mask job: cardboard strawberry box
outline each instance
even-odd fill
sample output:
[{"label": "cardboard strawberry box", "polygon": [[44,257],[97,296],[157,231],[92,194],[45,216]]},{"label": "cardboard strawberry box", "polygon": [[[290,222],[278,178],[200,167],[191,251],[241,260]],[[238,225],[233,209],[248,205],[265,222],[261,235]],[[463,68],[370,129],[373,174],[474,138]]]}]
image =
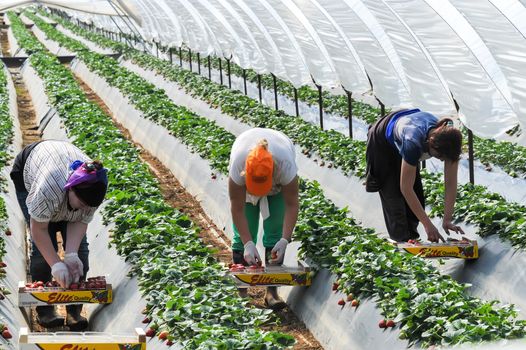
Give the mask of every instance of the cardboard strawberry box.
[{"label": "cardboard strawberry box", "polygon": [[135,328],[135,334],[117,334],[101,332],[84,332],[80,333],[70,332],[42,333],[30,333],[27,328],[21,328],[19,338],[19,349],[24,350],[50,350],[73,349],[106,350],[146,350],[146,338],[144,330],[140,328]]},{"label": "cardboard strawberry box", "polygon": [[311,270],[304,262],[300,261],[297,267],[285,266],[284,265],[278,266],[268,265],[270,266],[245,266],[238,264],[234,264],[230,265],[228,274],[233,278],[235,282],[239,287],[259,286],[309,286],[312,281]]},{"label": "cardboard strawberry box", "polygon": [[478,257],[478,244],[476,240],[470,240],[466,239],[460,240],[451,240],[437,243],[414,241],[411,240],[406,243],[398,243],[396,247],[413,255],[428,258],[446,258],[477,259]]},{"label": "cardboard strawberry box", "polygon": [[104,276],[100,277],[93,277],[79,283],[75,283],[71,284],[69,289],[62,288],[55,282],[50,282],[44,283],[39,281],[26,283],[19,281],[19,291],[18,306],[20,307],[59,304],[74,304],[85,303],[106,304],[112,302],[112,288],[111,284],[106,283]]}]

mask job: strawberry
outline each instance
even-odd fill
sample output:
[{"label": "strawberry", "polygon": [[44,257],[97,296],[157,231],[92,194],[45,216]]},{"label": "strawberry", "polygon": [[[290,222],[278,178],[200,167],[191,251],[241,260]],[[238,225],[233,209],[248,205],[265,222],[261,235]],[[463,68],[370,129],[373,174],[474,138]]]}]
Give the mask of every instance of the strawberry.
[{"label": "strawberry", "polygon": [[356,299],[354,299],[351,304],[351,306],[356,307],[359,305],[359,301]]},{"label": "strawberry", "polygon": [[43,286],[44,286],[44,282],[40,281],[37,281],[36,284],[38,287]]},{"label": "strawberry", "polygon": [[340,285],[336,282],[334,282],[332,286],[332,290],[335,291],[337,291],[339,286]]},{"label": "strawberry", "polygon": [[4,262],[0,262],[0,267],[5,267],[8,265]]},{"label": "strawberry", "polygon": [[338,305],[343,306],[347,303],[342,299],[341,298],[338,302]]},{"label": "strawberry", "polygon": [[147,317],[143,319],[142,322],[143,323],[145,323],[146,324],[151,322],[151,320]]},{"label": "strawberry", "polygon": [[388,320],[386,323],[386,327],[393,327],[395,326],[395,322],[392,320]]},{"label": "strawberry", "polygon": [[11,333],[10,332],[7,328],[6,326],[2,332],[2,337],[6,339],[11,339],[12,337]]},{"label": "strawberry", "polygon": [[11,236],[12,234],[11,230],[9,229],[8,228],[5,232],[5,233],[7,236]]},{"label": "strawberry", "polygon": [[387,327],[386,322],[383,318],[381,321],[380,319],[378,326],[383,329]]},{"label": "strawberry", "polygon": [[215,174],[211,174],[211,178],[215,180],[217,177],[217,175]]},{"label": "strawberry", "polygon": [[158,336],[159,339],[162,340],[166,340],[168,336],[169,332],[168,334],[168,331],[161,331]]},{"label": "strawberry", "polygon": [[0,293],[0,300],[4,300],[5,298],[4,294]]},{"label": "strawberry", "polygon": [[77,283],[72,283],[69,288],[72,290],[78,290],[79,287]]},{"label": "strawberry", "polygon": [[347,301],[350,302],[353,300],[353,294],[351,293],[350,292],[347,296]]},{"label": "strawberry", "polygon": [[168,346],[169,346],[173,345],[173,341],[169,340],[166,342],[167,347]]},{"label": "strawberry", "polygon": [[151,328],[149,328],[145,333],[147,337],[154,337],[155,335],[155,330]]}]

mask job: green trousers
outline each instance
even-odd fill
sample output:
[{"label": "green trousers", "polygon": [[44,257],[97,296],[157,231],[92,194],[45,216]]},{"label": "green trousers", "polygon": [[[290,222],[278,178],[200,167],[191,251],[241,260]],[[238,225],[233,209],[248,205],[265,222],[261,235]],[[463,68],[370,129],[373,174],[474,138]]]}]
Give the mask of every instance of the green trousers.
[{"label": "green trousers", "polygon": [[[285,212],[285,204],[282,193],[280,191],[278,194],[271,196],[267,196],[270,216],[263,221],[263,244],[265,248],[273,248],[274,246],[282,237],[283,224]],[[245,215],[247,220],[250,233],[253,241],[257,244],[257,236],[259,228],[259,220],[260,214],[259,203],[256,205],[247,202],[245,205]],[[239,235],[239,233],[235,225],[233,225],[234,233],[232,245],[232,251],[244,251],[244,246]]]}]

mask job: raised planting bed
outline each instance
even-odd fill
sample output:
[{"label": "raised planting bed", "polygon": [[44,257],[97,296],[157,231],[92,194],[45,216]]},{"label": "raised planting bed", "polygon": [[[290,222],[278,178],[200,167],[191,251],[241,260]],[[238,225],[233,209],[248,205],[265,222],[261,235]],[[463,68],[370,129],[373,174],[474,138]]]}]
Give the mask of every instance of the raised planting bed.
[{"label": "raised planting bed", "polygon": [[20,326],[26,326],[22,313],[16,305],[16,280],[25,275],[25,226],[22,215],[18,209],[18,205],[14,191],[14,187],[8,178],[9,164],[14,155],[20,150],[19,135],[15,133],[14,127],[18,125],[15,119],[16,104],[15,91],[7,70],[0,62],[0,315],[0,347],[8,349],[17,349],[17,334]]}]

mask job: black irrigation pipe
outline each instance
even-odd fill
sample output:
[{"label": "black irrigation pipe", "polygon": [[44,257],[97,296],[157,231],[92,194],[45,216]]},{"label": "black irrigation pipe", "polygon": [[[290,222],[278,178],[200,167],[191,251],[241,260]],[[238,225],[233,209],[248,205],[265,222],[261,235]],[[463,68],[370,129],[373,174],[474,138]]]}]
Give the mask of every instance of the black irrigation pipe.
[{"label": "black irrigation pipe", "polygon": [[261,76],[259,73],[257,76],[258,87],[259,99],[260,104],[262,101],[262,93],[261,80]]},{"label": "black irrigation pipe", "polygon": [[247,82],[246,73],[246,69],[243,69],[242,72],[243,76],[244,90],[244,95],[247,95]]},{"label": "black irrigation pipe", "polygon": [[172,48],[170,47],[168,51],[169,51],[169,60],[172,65],[173,63],[173,57]]},{"label": "black irrigation pipe", "polygon": [[474,176],[474,154],[473,139],[473,135],[472,131],[468,128],[468,144],[469,164],[469,173],[470,183],[473,184],[475,183]]},{"label": "black irrigation pipe", "polygon": [[180,66],[181,68],[183,64],[182,63],[182,47],[179,47],[179,56]]},{"label": "black irrigation pipe", "polygon": [[222,63],[221,58],[218,57],[219,65],[220,80],[220,84],[223,85],[223,80],[222,67]]},{"label": "black irrigation pipe", "polygon": [[226,59],[227,63],[227,68],[228,82],[228,86],[230,90],[232,88],[231,81],[231,68],[230,59]]},{"label": "black irrigation pipe", "polygon": [[299,109],[298,96],[298,92],[296,87],[293,88],[294,93],[294,97],[295,107],[296,117],[299,117]]},{"label": "black irrigation pipe", "polygon": [[345,90],[347,96],[348,114],[348,118],[349,138],[352,139],[353,139],[353,126],[352,117],[353,113],[352,106],[352,92],[348,91],[344,89],[344,92]]},{"label": "black irrigation pipe", "polygon": [[208,76],[210,82],[211,80],[211,57],[210,54],[207,58],[208,66]]},{"label": "black irrigation pipe", "polygon": [[316,86],[318,90],[318,98],[319,110],[319,114],[320,126],[321,130],[324,130],[323,117],[323,101],[322,90],[322,86],[315,83]]},{"label": "black irrigation pipe", "polygon": [[198,69],[198,74],[201,75],[201,63],[200,54],[198,51],[197,55]]},{"label": "black irrigation pipe", "polygon": [[275,101],[275,110],[278,110],[278,96],[277,85],[277,81],[276,76],[272,73],[271,73],[273,80],[274,93]]},{"label": "black irrigation pipe", "polygon": [[189,64],[190,72],[192,72],[192,53],[191,49],[188,49],[189,55]]}]

